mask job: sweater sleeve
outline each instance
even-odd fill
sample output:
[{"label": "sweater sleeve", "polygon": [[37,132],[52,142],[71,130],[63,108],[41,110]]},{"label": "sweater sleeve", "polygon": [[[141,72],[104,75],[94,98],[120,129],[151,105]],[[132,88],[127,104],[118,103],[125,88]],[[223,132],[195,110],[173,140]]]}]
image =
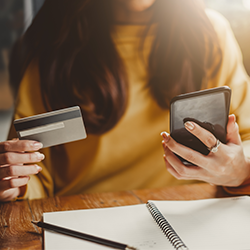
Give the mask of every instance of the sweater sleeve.
[{"label": "sweater sleeve", "polygon": [[[41,98],[40,87],[40,80],[38,68],[36,62],[32,62],[27,69],[21,82],[19,89],[13,118],[17,119],[37,114],[46,112]],[[50,157],[50,151],[48,148],[40,150],[45,156],[45,159],[41,162],[36,164],[42,167],[42,171],[36,175],[31,175],[28,183],[26,186],[26,190],[24,196],[17,198],[21,199],[23,198],[36,199],[53,196],[53,180],[51,174],[49,161]],[[9,132],[8,139],[17,138],[17,136],[13,125],[12,125]]]}]

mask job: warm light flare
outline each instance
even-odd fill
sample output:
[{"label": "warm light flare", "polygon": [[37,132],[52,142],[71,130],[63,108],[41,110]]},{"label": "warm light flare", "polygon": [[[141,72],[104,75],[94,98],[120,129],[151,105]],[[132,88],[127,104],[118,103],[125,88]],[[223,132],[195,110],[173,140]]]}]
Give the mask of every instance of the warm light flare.
[{"label": "warm light flare", "polygon": [[245,8],[249,10],[250,10],[250,0],[242,0],[242,3]]}]

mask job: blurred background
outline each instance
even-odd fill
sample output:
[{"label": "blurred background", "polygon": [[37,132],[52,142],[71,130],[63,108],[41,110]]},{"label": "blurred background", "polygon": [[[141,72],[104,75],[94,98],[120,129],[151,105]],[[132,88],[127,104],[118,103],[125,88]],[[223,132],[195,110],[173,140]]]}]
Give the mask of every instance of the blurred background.
[{"label": "blurred background", "polygon": [[42,5],[45,0],[0,0],[0,141],[6,140],[10,124],[12,120],[13,108],[14,101],[11,92],[9,85],[8,67],[9,57],[12,45],[16,40],[27,28],[30,24],[33,18]]},{"label": "blurred background", "polygon": [[[8,66],[9,56],[12,46],[15,41],[27,28],[45,0],[0,0],[0,141],[6,140],[10,124],[12,120],[13,106],[14,101],[9,87]],[[203,0],[206,6],[219,12],[227,18],[230,23],[235,35],[242,50],[245,67],[250,76],[250,0]]]}]

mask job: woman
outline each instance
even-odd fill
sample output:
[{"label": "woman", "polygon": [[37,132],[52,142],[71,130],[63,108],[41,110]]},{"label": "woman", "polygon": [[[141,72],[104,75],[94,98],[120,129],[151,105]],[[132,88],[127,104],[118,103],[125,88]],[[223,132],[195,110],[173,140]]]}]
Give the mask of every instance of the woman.
[{"label": "woman", "polygon": [[[179,145],[169,137],[167,133],[163,133],[164,158],[169,173],[164,169],[159,133],[169,129],[169,100],[178,94],[226,84],[234,90],[231,111],[236,115],[243,139],[249,139],[250,123],[246,115],[250,99],[249,80],[242,65],[240,52],[226,21],[219,15],[211,11],[206,12],[196,0],[104,0],[82,0],[76,1],[60,0],[47,0],[30,27],[15,47],[10,66],[11,83],[19,88],[15,112],[15,119],[75,105],[80,105],[88,135],[87,139],[41,150],[42,154],[37,152],[42,145],[34,142],[13,140],[0,143],[0,150],[0,200],[5,201],[18,197],[33,198],[40,198],[48,196],[98,192],[157,187],[180,184],[200,180],[233,188],[248,180],[250,173],[250,163],[243,150],[234,116],[229,116],[227,144],[220,146],[217,153],[211,153],[207,156],[202,156],[192,150]],[[196,124],[187,122],[186,128],[211,148],[215,145],[216,139]],[[173,152],[179,154],[198,166],[187,168],[178,161]],[[8,138],[16,138],[13,127]]]}]

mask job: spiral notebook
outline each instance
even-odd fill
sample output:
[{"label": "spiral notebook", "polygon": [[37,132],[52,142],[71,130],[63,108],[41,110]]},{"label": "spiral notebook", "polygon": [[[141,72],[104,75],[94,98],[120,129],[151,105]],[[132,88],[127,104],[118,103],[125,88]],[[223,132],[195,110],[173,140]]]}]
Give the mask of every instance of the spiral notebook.
[{"label": "spiral notebook", "polygon": [[[169,249],[210,250],[243,250],[250,249],[250,199],[247,195],[241,197],[213,199],[189,201],[149,201],[145,204],[117,207],[79,210],[58,212],[44,213],[44,221],[53,224],[75,230],[112,240],[127,244],[141,250],[150,250],[154,249],[161,250]],[[44,242],[45,250],[68,249],[107,250],[111,248],[74,238],[47,231],[45,231],[44,237]]]}]

